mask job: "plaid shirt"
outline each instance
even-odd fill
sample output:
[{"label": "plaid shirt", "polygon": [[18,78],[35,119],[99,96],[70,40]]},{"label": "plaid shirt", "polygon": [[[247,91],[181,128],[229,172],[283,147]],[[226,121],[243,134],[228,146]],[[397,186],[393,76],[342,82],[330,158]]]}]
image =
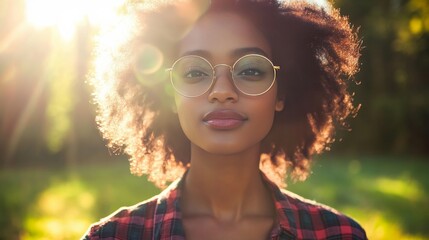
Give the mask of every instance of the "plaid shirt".
[{"label": "plaid shirt", "polygon": [[[158,195],[148,200],[131,207],[122,208],[108,217],[93,225],[82,239],[87,240],[109,239],[122,240],[131,239],[135,240],[139,239],[150,240],[180,240],[185,239],[185,233],[182,222],[180,209],[179,205],[181,192],[180,190],[181,178],[170,185],[168,188]],[[325,206],[310,201],[290,192],[280,189],[263,175],[266,182],[272,191],[274,201],[277,214],[277,223],[272,230],[269,239],[277,240],[296,239],[354,239],[358,240],[363,239],[367,239],[365,232],[360,225],[350,218],[335,211]]]}]

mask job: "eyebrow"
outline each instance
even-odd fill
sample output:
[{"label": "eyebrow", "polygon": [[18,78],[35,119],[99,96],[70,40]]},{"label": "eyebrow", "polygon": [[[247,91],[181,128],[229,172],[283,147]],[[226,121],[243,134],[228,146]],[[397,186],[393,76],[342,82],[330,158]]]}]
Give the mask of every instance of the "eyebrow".
[{"label": "eyebrow", "polygon": [[190,50],[192,51],[187,51],[183,53],[178,57],[181,57],[191,55],[195,55],[200,56],[206,58],[210,57],[212,55],[208,52],[210,51],[202,50]]},{"label": "eyebrow", "polygon": [[258,54],[262,55],[266,57],[268,57],[268,55],[265,51],[260,48],[256,47],[250,47],[246,48],[242,48],[236,49],[234,50],[232,55],[236,57],[240,57],[247,54]]},{"label": "eyebrow", "polygon": [[[240,48],[236,49],[233,50],[231,55],[237,58],[238,58],[247,54],[258,54],[268,57],[268,55],[265,51],[260,48],[256,47],[248,47],[244,48]],[[181,57],[189,55],[196,55],[201,56],[205,58],[211,58],[209,57],[213,55],[208,51],[204,50],[190,50],[192,51],[187,51],[182,54],[181,54],[180,58]]]}]

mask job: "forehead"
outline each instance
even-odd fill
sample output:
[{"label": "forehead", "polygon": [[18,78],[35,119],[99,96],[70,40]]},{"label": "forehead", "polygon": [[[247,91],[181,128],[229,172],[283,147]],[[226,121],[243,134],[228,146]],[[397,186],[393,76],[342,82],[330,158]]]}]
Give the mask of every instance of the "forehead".
[{"label": "forehead", "polygon": [[269,57],[271,56],[271,49],[266,38],[253,24],[243,17],[231,12],[220,12],[216,13],[210,13],[202,17],[192,28],[188,34],[184,37],[179,46],[179,55],[186,55],[190,52],[201,52],[204,57],[220,59],[226,59],[234,57],[241,57],[236,55],[243,54],[236,49],[259,49]]}]

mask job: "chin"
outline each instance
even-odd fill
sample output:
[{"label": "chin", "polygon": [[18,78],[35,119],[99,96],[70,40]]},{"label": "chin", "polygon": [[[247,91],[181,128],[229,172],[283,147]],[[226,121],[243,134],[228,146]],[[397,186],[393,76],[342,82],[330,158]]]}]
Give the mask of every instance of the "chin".
[{"label": "chin", "polygon": [[257,144],[250,144],[245,146],[241,145],[241,146],[236,143],[238,142],[234,142],[230,144],[223,142],[224,143],[214,144],[210,144],[210,146],[200,146],[201,149],[209,154],[222,156],[233,155],[242,154],[248,151],[252,151],[252,149],[256,149],[257,148],[259,152],[259,148]]}]

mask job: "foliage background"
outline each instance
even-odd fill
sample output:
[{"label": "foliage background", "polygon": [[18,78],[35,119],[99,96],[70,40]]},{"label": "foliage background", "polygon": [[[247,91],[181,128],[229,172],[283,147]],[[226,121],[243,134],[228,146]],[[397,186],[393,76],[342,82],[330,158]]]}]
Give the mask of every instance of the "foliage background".
[{"label": "foliage background", "polygon": [[[122,205],[132,204],[159,191],[142,179],[128,175],[126,158],[109,153],[96,128],[89,88],[84,81],[90,66],[91,53],[93,46],[93,34],[99,29],[86,18],[80,20],[73,35],[65,40],[55,27],[36,28],[26,21],[25,0],[0,0],[0,202],[1,239],[58,239],[82,233],[89,223],[107,214]],[[305,184],[290,184],[291,189],[298,192],[303,191],[307,196],[340,208],[363,221],[365,226],[372,229],[373,239],[388,239],[395,236],[406,238],[429,238],[429,234],[420,223],[429,221],[429,211],[422,206],[427,206],[429,188],[427,179],[422,172],[428,169],[429,133],[429,0],[338,0],[334,2],[359,30],[363,43],[361,70],[356,77],[358,84],[350,87],[355,93],[355,102],[363,105],[357,117],[349,120],[352,131],[340,131],[329,155],[334,161],[320,161],[326,168],[321,169],[315,168],[313,176]],[[61,230],[66,226],[72,226],[70,219],[85,219],[65,236],[46,235],[43,226]],[[349,188],[348,183],[359,189],[356,194],[347,192],[343,197],[329,199],[333,192],[341,192]],[[81,206],[58,216],[53,213],[67,208],[60,204]],[[358,206],[363,210],[380,214],[365,218],[365,214],[349,206]],[[327,185],[319,195],[314,189],[322,182]],[[368,192],[375,186],[380,188],[378,193]],[[409,216],[400,221],[394,218],[401,215]],[[119,167],[119,178],[112,179]],[[382,207],[385,200],[391,203]],[[338,178],[329,178],[336,173]],[[72,216],[68,221],[65,214]]]}]

